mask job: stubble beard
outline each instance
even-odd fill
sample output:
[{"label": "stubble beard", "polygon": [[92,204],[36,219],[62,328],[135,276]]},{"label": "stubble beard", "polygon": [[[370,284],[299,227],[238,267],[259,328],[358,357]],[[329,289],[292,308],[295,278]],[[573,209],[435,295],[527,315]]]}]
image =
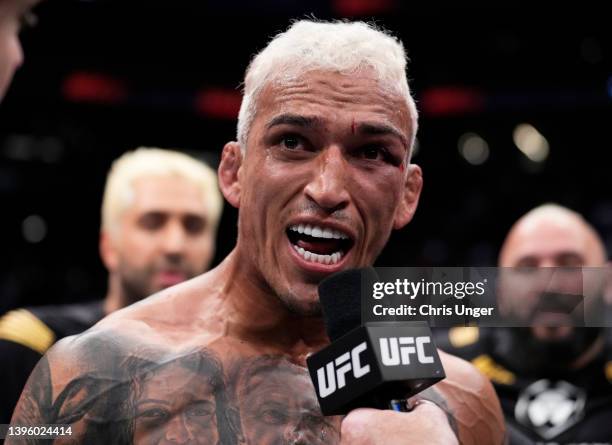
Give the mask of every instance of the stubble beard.
[{"label": "stubble beard", "polygon": [[322,316],[322,310],[317,293],[312,299],[310,295],[305,297],[292,290],[290,286],[286,286],[276,281],[269,278],[264,278],[267,283],[269,288],[273,295],[290,314],[302,317],[313,317]]},{"label": "stubble beard", "polygon": [[152,265],[142,268],[135,268],[130,266],[127,262],[123,262],[119,268],[119,277],[123,300],[126,306],[137,302],[161,290],[157,288],[153,285],[153,278],[156,268]]},{"label": "stubble beard", "polygon": [[150,284],[150,274],[140,273],[138,277],[123,275],[120,276],[121,288],[124,301],[126,306],[137,302],[155,293],[157,290],[152,288]]},{"label": "stubble beard", "polygon": [[291,314],[302,317],[322,317],[322,309],[319,300],[305,302],[301,301],[300,297],[294,294],[289,293],[277,294],[278,299]]}]

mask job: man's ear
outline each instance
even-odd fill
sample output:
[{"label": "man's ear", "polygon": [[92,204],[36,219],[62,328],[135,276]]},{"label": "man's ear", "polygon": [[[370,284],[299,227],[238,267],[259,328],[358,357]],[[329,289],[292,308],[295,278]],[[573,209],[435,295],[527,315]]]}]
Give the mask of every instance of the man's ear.
[{"label": "man's ear", "polygon": [[223,149],[220,163],[218,169],[218,177],[220,189],[227,200],[234,208],[239,208],[240,204],[241,189],[240,178],[241,168],[243,160],[242,152],[239,143],[234,141],[226,144]]},{"label": "man's ear", "polygon": [[99,248],[100,256],[106,268],[109,273],[117,269],[119,260],[119,255],[115,247],[114,240],[112,239],[112,235],[108,233],[108,231],[104,230],[100,232],[99,244]]},{"label": "man's ear", "polygon": [[399,207],[396,212],[393,226],[395,230],[400,229],[410,222],[413,217],[417,207],[423,183],[422,172],[419,166],[414,164],[409,164],[407,167],[407,175],[405,181],[404,195]]}]

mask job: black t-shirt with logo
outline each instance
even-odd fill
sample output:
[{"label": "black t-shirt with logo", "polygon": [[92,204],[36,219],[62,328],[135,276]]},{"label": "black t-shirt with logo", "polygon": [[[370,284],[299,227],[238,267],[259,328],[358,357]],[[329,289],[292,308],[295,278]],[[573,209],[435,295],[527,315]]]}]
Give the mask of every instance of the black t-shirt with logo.
[{"label": "black t-shirt with logo", "polygon": [[609,346],[585,367],[575,370],[561,369],[550,366],[547,371],[534,372],[529,365],[529,357],[522,357],[515,337],[507,328],[456,327],[449,329],[434,329],[437,345],[440,349],[470,361],[492,381],[499,397],[509,428],[531,439],[535,444],[558,445],[564,444],[597,445],[612,444],[612,356]]}]

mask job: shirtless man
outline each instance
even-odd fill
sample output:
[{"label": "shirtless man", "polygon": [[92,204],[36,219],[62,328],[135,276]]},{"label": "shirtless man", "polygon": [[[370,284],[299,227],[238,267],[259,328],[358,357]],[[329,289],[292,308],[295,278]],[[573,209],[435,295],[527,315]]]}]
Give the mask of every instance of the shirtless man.
[{"label": "shirtless man", "polygon": [[238,238],[234,251],[214,270],[111,315],[84,334],[61,341],[41,361],[30,378],[12,420],[23,425],[58,423],[72,425],[72,437],[62,437],[54,443],[89,443],[324,444],[501,444],[505,433],[499,403],[489,382],[468,363],[448,355],[441,355],[448,377],[423,396],[435,403],[422,402],[410,413],[358,408],[345,417],[323,417],[317,407],[314,389],[307,384],[306,356],[328,344],[318,302],[317,285],[324,277],[343,269],[372,265],[393,231],[407,225],[416,210],[422,184],[421,168],[409,162],[417,125],[417,113],[407,85],[405,52],[397,40],[363,23],[318,23],[301,20],[277,37],[253,59],[246,73],[244,96],[238,122],[238,141],[225,144],[218,172],[221,190],[229,203],[239,209]]}]

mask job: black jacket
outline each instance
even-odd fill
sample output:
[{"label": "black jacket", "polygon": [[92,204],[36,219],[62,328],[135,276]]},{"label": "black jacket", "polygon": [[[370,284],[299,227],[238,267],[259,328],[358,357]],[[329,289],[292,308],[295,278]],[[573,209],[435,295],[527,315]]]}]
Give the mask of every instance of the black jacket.
[{"label": "black jacket", "polygon": [[11,416],[29,376],[35,366],[42,356],[55,342],[64,337],[81,333],[91,327],[104,316],[102,299],[94,302],[78,304],[36,307],[12,310],[0,318],[0,423],[10,423]]}]

